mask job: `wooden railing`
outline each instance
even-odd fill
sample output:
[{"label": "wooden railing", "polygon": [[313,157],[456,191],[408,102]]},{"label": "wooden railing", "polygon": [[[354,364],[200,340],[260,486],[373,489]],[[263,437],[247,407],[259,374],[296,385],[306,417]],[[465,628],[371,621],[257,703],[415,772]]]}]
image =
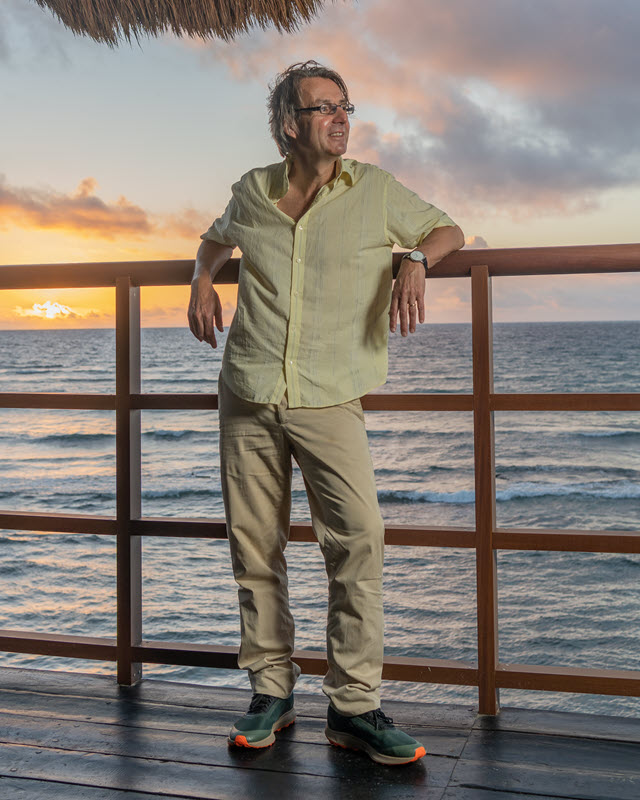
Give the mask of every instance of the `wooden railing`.
[{"label": "wooden railing", "polygon": [[[495,394],[493,387],[491,276],[640,272],[640,244],[463,251],[453,254],[430,271],[428,279],[472,277],[473,394],[370,394],[363,398],[364,409],[375,410],[467,411],[474,414],[476,524],[474,529],[397,525],[386,528],[386,544],[476,549],[478,663],[420,658],[386,658],[383,675],[389,679],[479,687],[479,713],[497,714],[499,688],[640,696],[640,671],[585,669],[498,663],[496,550],[582,551],[616,553],[640,553],[640,531],[504,529],[496,527],[493,411],[640,411],[640,393],[542,394]],[[17,512],[0,513],[0,528],[109,535],[117,538],[117,639],[0,630],[0,648],[12,652],[117,661],[117,682],[128,685],[140,679],[142,662],[227,668],[236,668],[237,648],[143,639],[141,600],[141,536],[225,538],[225,521],[141,517],[140,411],[147,409],[217,409],[217,394],[141,394],[139,286],[189,284],[193,270],[193,260],[0,267],[0,289],[112,287],[116,289],[116,394],[0,393],[0,408],[107,409],[116,412],[117,511],[115,517]],[[324,653],[298,650],[293,657],[306,673],[323,674],[327,667]],[[314,541],[310,523],[293,523],[290,538],[294,541]],[[238,263],[234,258],[217,276],[216,283],[237,283]],[[398,269],[399,255],[394,256],[394,270]]]}]

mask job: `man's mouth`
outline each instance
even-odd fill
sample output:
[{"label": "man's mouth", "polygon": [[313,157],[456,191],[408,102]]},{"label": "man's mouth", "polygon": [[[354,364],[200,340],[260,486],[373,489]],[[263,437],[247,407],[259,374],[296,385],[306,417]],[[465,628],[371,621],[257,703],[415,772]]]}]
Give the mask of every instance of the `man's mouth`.
[{"label": "man's mouth", "polygon": [[344,137],[344,132],[335,132],[328,135],[331,137],[337,138],[338,137]]}]

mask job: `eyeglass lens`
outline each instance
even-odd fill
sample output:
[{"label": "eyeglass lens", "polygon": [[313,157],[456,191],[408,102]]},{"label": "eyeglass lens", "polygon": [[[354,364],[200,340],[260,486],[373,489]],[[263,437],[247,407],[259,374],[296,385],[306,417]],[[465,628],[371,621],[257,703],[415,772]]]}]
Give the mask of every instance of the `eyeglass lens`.
[{"label": "eyeglass lens", "polygon": [[338,107],[342,108],[348,115],[352,114],[355,110],[353,105],[351,103],[347,103],[333,104],[326,103],[320,105],[320,112],[324,115],[335,114]]}]

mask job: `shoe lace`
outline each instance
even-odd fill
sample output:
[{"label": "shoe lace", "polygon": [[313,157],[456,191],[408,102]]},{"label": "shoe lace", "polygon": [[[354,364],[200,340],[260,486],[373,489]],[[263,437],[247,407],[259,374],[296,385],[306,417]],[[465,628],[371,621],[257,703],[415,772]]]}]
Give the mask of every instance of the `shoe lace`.
[{"label": "shoe lace", "polygon": [[365,715],[369,722],[374,726],[376,730],[384,729],[394,727],[392,718],[389,717],[379,708],[369,712]]},{"label": "shoe lace", "polygon": [[262,713],[268,709],[276,698],[266,694],[255,693],[251,700],[248,713]]}]

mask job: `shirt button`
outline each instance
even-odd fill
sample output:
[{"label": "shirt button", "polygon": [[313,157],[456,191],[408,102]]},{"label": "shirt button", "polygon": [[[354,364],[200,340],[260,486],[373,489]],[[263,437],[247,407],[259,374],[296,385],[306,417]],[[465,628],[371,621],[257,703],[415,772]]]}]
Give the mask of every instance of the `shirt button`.
[{"label": "shirt button", "polygon": [[289,362],[291,366],[293,363],[293,361],[291,360]]},{"label": "shirt button", "polygon": [[297,258],[297,263],[301,263],[302,261],[302,259],[301,258]]},{"label": "shirt button", "polygon": [[300,232],[301,231],[303,230],[303,226],[301,224],[299,227]]}]

